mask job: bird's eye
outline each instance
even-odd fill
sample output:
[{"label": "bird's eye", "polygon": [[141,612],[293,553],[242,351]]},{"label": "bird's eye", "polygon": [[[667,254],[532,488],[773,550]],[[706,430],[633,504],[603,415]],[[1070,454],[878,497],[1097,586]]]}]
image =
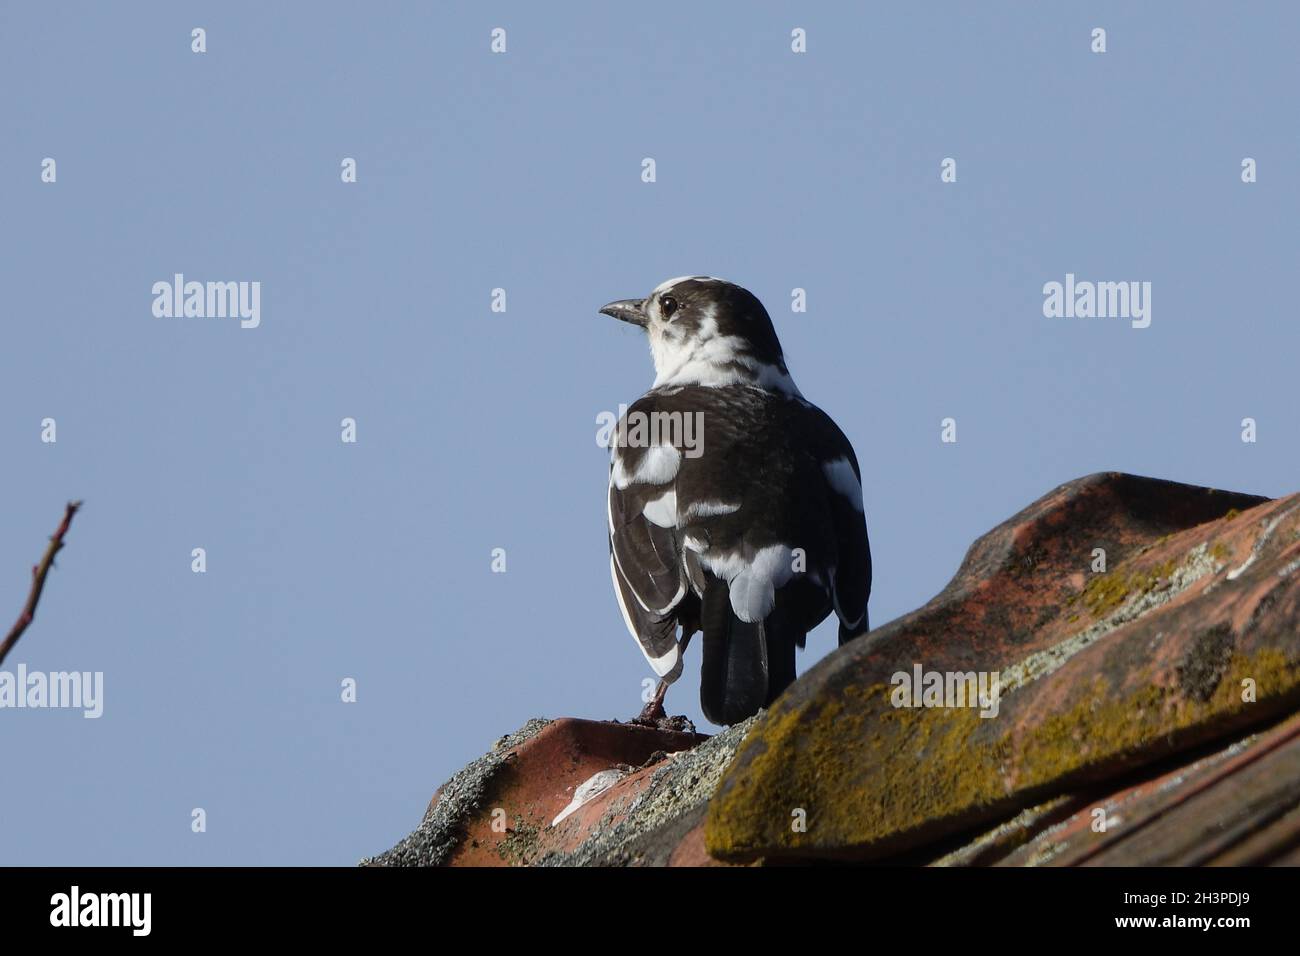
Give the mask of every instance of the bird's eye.
[{"label": "bird's eye", "polygon": [[661,297],[660,304],[661,313],[665,319],[670,318],[677,310],[679,306],[677,301],[673,296],[666,295]]}]

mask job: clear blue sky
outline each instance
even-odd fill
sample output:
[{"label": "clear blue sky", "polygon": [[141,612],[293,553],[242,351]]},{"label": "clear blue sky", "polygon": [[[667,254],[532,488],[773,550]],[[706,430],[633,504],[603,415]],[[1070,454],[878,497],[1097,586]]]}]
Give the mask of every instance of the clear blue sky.
[{"label": "clear blue sky", "polygon": [[[631,717],[648,670],[620,620],[608,577],[604,500],[608,456],[595,442],[597,414],[637,398],[653,377],[639,332],[596,313],[598,306],[689,272],[727,276],[768,303],[799,388],[838,420],[861,459],[876,574],[870,614],[878,625],[925,602],[946,583],[973,539],[1062,481],[1109,468],[1276,496],[1298,490],[1295,274],[1300,243],[1297,8],[1286,4],[868,4],[533,4],[6,3],[0,9],[0,240],[5,312],[0,337],[0,615],[17,614],[32,565],[70,497],[86,499],[32,629],[3,667],[105,672],[104,717],[62,711],[0,710],[0,864],[346,864],[386,848],[416,824],[436,785],[530,716]],[[151,285],[179,271],[192,279],[261,281],[261,324],[153,317]],[[1070,272],[1082,279],[1152,282],[1153,323],[1044,318],[1042,285]],[[697,654],[667,703],[699,721]],[[800,660],[801,670],[833,647],[834,629],[823,625]],[[340,183],[342,158],[357,158],[359,183]],[[508,53],[489,53],[490,30],[507,29]],[[939,421],[957,419],[958,443],[941,444]],[[791,28],[807,29],[807,54],[790,52]],[[1258,160],[1258,183],[1241,183],[1242,157]],[[358,443],[339,441],[344,416],[358,420]],[[194,26],[207,28],[207,54],[189,51]],[[1089,52],[1095,26],[1107,28],[1108,53]],[[1258,443],[1239,440],[1245,416],[1258,419]],[[792,288],[807,289],[808,312],[791,314]],[[507,289],[507,313],[489,311],[492,288]],[[339,701],[344,677],[358,681],[358,703]],[[958,182],[939,182],[944,157],[957,159]],[[190,572],[194,547],[207,549],[208,573]],[[641,183],[642,158],[657,159],[657,183]],[[44,157],[57,160],[57,184],[39,181]],[[192,808],[207,810],[207,833],[191,833]],[[40,442],[45,417],[57,419],[57,444]],[[490,571],[495,547],[507,549],[507,573]]]}]

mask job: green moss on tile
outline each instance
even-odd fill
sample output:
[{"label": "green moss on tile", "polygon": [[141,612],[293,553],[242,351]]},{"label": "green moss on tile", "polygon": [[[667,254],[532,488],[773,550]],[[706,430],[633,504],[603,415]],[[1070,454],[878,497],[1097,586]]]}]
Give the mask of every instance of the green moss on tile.
[{"label": "green moss on tile", "polygon": [[[735,778],[714,798],[705,828],[708,852],[727,860],[780,851],[797,853],[800,847],[846,847],[868,844],[921,825],[951,818],[1109,762],[1134,758],[1153,760],[1166,752],[1161,742],[1178,732],[1220,721],[1259,704],[1241,702],[1241,680],[1254,678],[1260,703],[1300,690],[1300,663],[1271,648],[1249,655],[1234,655],[1213,696],[1204,702],[1184,696],[1176,686],[1148,682],[1131,690],[1111,688],[1102,675],[1076,689],[1066,707],[1028,726],[999,732],[995,722],[980,717],[977,708],[893,708],[888,685],[846,689],[835,697],[773,712],[747,739],[730,774]],[[808,832],[799,834],[789,826],[795,807],[807,811]]]},{"label": "green moss on tile", "polygon": [[1114,612],[1133,596],[1147,593],[1163,581],[1168,581],[1178,565],[1175,559],[1171,558],[1160,564],[1148,569],[1116,569],[1110,572],[1094,575],[1084,588],[1083,601],[1095,618],[1103,618]]}]

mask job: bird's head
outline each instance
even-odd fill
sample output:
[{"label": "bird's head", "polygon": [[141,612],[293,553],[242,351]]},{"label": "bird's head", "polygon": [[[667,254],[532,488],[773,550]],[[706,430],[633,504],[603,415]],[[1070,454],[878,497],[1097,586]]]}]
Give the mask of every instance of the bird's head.
[{"label": "bird's head", "polygon": [[710,277],[697,276],[672,279],[658,285],[647,298],[620,300],[605,305],[600,312],[646,329],[656,372],[655,387],[692,385],[715,386],[742,384],[797,394],[786,368],[779,340],[766,309],[752,293],[730,282]]}]

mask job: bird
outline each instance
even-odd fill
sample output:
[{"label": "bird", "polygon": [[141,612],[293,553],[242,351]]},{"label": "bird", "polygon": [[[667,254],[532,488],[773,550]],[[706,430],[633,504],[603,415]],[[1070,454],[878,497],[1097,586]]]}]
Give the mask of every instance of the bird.
[{"label": "bird", "polygon": [[702,634],[700,704],[705,717],[716,725],[735,725],[768,706],[796,679],[796,649],[805,647],[807,633],[835,612],[840,646],[868,632],[872,567],[859,464],[850,441],[828,415],[804,398],[791,377],[772,320],[759,298],[740,286],[711,276],[683,276],[660,283],[646,298],[610,301],[599,312],[645,330],[656,375],[649,390],[624,410],[611,434],[607,510],[611,579],[623,621],[659,680],[654,694],[634,722],[655,725],[666,719],[663,701],[669,686],[681,676],[685,651],[694,633]]}]

